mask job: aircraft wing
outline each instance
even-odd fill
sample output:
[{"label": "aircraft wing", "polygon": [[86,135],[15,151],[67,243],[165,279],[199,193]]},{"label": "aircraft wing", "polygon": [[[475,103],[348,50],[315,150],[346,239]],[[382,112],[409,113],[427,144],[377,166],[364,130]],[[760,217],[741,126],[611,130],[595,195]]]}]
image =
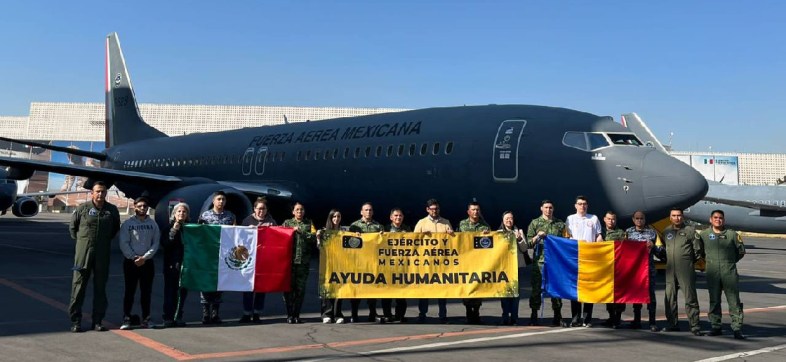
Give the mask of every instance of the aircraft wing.
[{"label": "aircraft wing", "polygon": [[182,181],[179,177],[132,171],[127,171],[78,165],[71,165],[47,161],[25,159],[6,157],[0,157],[0,165],[4,165],[22,169],[44,171],[76,176],[80,176],[87,177],[98,180],[131,182],[146,183],[174,183]]},{"label": "aircraft wing", "polygon": [[15,143],[22,144],[34,147],[37,147],[54,151],[62,152],[75,155],[84,156],[96,159],[102,161],[107,159],[107,155],[103,153],[97,152],[88,151],[77,149],[52,145],[31,141],[22,140],[0,137],[0,140]]},{"label": "aircraft wing", "polygon": [[217,181],[219,184],[231,187],[248,194],[260,196],[266,196],[291,199],[292,197],[292,192],[279,185],[272,183],[268,184],[262,183],[252,183],[229,181]]},{"label": "aircraft wing", "polygon": [[704,200],[728,205],[745,207],[747,208],[759,210],[769,211],[786,212],[786,207],[777,205],[765,204],[742,200],[719,198],[720,197],[705,196]]},{"label": "aircraft wing", "polygon": [[91,192],[91,190],[85,189],[81,191],[55,191],[37,192],[18,194],[17,193],[17,197],[34,197],[41,196],[52,197],[60,195],[75,194],[82,194],[86,193]]}]

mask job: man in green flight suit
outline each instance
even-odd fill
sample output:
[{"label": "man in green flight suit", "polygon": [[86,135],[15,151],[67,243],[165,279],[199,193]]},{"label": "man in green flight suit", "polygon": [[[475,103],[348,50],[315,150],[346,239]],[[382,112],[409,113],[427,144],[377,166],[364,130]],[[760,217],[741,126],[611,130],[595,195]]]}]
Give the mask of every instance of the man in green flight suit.
[{"label": "man in green flight suit", "polygon": [[[528,227],[526,237],[529,248],[534,250],[533,259],[538,262],[532,264],[531,284],[532,292],[529,301],[530,308],[532,309],[531,316],[530,325],[539,325],[538,312],[542,303],[542,269],[544,264],[543,241],[546,235],[550,235],[563,237],[566,236],[566,224],[561,220],[554,217],[554,208],[553,203],[549,200],[542,200],[540,209],[543,214],[537,218],[532,220]],[[562,307],[562,300],[558,298],[551,298],[551,303],[554,316],[552,322],[552,326],[562,326],[562,321],[561,309]]]},{"label": "man in green flight suit", "polygon": [[[614,241],[627,239],[625,231],[617,226],[617,216],[614,212],[610,210],[606,212],[603,220],[605,225],[603,232],[604,241]],[[615,329],[619,328],[621,324],[621,315],[625,308],[625,303],[606,303],[606,309],[609,314],[609,318],[602,324],[606,327],[609,327]]]},{"label": "man in green flight suit", "polygon": [[82,314],[81,310],[88,282],[92,273],[94,277],[93,285],[92,322],[91,328],[97,331],[107,331],[102,322],[108,305],[105,288],[108,277],[110,257],[111,242],[120,229],[120,216],[117,208],[106,201],[107,187],[103,181],[96,181],[93,185],[92,190],[91,201],[86,202],[77,207],[72,216],[69,227],[70,235],[76,242],[71,297],[69,307],[69,313],[72,325],[71,331],[77,333],[82,331],[81,322]]},{"label": "man in green flight suit", "polygon": [[731,326],[735,339],[746,339],[741,330],[743,322],[743,306],[739,296],[739,290],[737,286],[739,277],[737,271],[736,264],[745,254],[745,248],[740,236],[736,231],[725,228],[725,213],[721,210],[713,210],[709,220],[711,227],[700,232],[699,236],[704,245],[706,266],[705,270],[710,304],[708,315],[712,328],[708,335],[717,336],[722,334],[721,328],[722,326],[721,293],[725,292],[729,308],[729,313],[731,317]]},{"label": "man in green flight suit", "polygon": [[[458,231],[463,232],[490,232],[490,227],[481,217],[479,202],[473,201],[468,204],[467,212],[468,218],[460,221]],[[464,298],[463,302],[466,312],[467,323],[472,324],[482,324],[479,309],[482,304],[482,298]]]},{"label": "man in green flight suit", "polygon": [[682,289],[685,302],[686,313],[689,320],[691,332],[697,336],[702,336],[699,325],[699,307],[696,289],[696,275],[694,265],[704,255],[703,246],[701,240],[693,227],[684,224],[683,211],[678,208],[673,208],[670,212],[670,226],[664,229],[664,247],[667,261],[666,272],[665,309],[667,320],[667,325],[662,331],[679,331],[678,322],[677,294],[678,288]]}]

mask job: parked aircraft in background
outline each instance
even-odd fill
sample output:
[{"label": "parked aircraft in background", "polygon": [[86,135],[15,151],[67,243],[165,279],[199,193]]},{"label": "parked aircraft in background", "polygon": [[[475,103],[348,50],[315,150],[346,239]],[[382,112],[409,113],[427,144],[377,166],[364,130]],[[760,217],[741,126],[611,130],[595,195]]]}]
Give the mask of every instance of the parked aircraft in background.
[{"label": "parked aircraft in background", "polygon": [[23,190],[25,187],[19,185],[28,181],[19,181],[11,179],[1,178],[6,176],[6,171],[0,167],[0,215],[5,215],[10,208],[14,216],[21,217],[32,217],[38,214],[39,210],[39,202],[36,198],[43,197],[53,197],[59,195],[80,193],[84,194],[87,191],[69,191],[49,192],[27,193],[18,193],[19,190]]},{"label": "parked aircraft in background", "polygon": [[[708,181],[709,187],[706,196],[699,202],[685,210],[684,214],[686,218],[695,222],[707,224],[713,210],[720,209],[724,211],[726,226],[737,230],[764,233],[786,233],[786,186],[780,186],[728,185],[713,181]],[[636,113],[629,113],[622,116],[622,122],[628,129],[634,133],[647,145],[668,154],[665,148]]]},{"label": "parked aircraft in background", "polygon": [[0,157],[0,163],[23,175],[40,170],[88,177],[87,188],[97,179],[113,183],[129,197],[148,196],[156,207],[156,220],[165,225],[170,205],[181,200],[192,205],[192,221],[211,204],[211,193],[221,190],[228,194],[228,208],[240,217],[251,214],[250,196],[268,196],[272,209],[285,217],[284,206],[302,200],[310,217],[322,221],[331,207],[341,209],[350,221],[365,200],[373,202],[381,221],[392,207],[402,207],[410,223],[425,215],[425,201],[433,197],[440,201],[443,216],[455,221],[466,217],[466,204],[474,200],[480,202],[487,218],[496,218],[505,210],[519,211],[522,220],[537,213],[541,199],[551,199],[565,216],[573,211],[574,197],[581,193],[589,198],[592,211],[615,210],[623,218],[640,209],[662,214],[675,205],[686,207],[700,200],[707,191],[707,183],[697,171],[672,157],[642,145],[636,136],[610,118],[567,109],[524,105],[499,105],[432,108],[411,111],[169,137],[144,122],[141,117],[116,33],[106,38],[106,149],[99,153],[82,151],[82,155],[102,160],[101,168]]}]

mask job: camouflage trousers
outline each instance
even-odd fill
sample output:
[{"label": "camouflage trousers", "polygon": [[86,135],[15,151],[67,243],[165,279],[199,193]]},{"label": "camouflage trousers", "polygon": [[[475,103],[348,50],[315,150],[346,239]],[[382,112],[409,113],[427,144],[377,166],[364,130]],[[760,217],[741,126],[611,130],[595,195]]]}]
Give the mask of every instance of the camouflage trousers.
[{"label": "camouflage trousers", "polygon": [[[536,262],[530,265],[531,269],[531,294],[529,300],[529,305],[532,310],[539,310],[542,304],[542,265]],[[557,315],[557,311],[561,316],[562,300],[558,298],[550,298],[552,309]]]},{"label": "camouflage trousers", "polygon": [[283,296],[287,311],[287,316],[299,317],[304,300],[306,286],[309,273],[310,264],[292,264],[291,288],[290,292],[286,292]]}]

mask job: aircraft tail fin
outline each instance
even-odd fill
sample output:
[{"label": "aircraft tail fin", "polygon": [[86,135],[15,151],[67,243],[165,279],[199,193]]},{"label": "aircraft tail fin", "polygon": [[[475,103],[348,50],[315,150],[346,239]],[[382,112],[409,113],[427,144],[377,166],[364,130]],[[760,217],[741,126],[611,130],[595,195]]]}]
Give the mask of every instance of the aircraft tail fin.
[{"label": "aircraft tail fin", "polygon": [[105,103],[106,111],[105,140],[107,148],[121,144],[153,138],[166,137],[164,133],[145,123],[140,114],[132,85],[127,69],[117,33],[112,33],[107,36],[106,43],[106,94]]},{"label": "aircraft tail fin", "polygon": [[640,117],[635,113],[622,114],[621,121],[622,125],[626,127],[644,142],[646,146],[652,147],[664,153],[668,153],[667,149],[663,145]]}]

